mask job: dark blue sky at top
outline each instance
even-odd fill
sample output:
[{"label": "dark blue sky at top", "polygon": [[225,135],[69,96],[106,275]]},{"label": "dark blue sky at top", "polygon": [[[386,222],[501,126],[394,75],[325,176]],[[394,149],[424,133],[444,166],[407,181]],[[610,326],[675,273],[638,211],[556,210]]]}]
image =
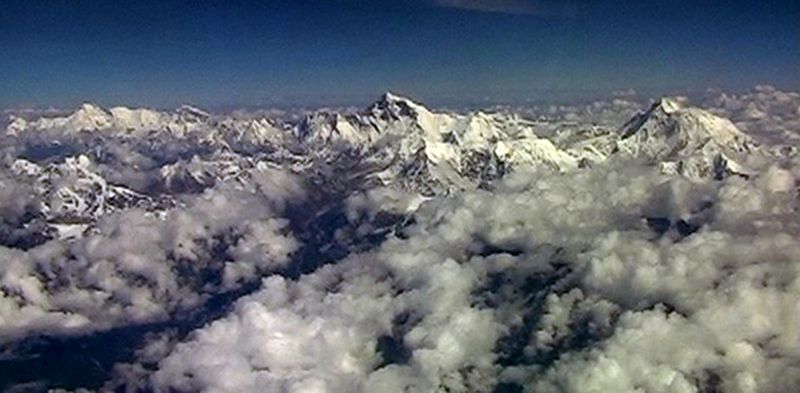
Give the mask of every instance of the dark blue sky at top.
[{"label": "dark blue sky at top", "polygon": [[10,1],[0,4],[0,106],[70,106],[86,100],[106,104],[166,106],[187,102],[208,106],[241,105],[348,103],[366,102],[388,89],[435,103],[482,98],[508,100],[586,92],[606,93],[629,88],[652,91],[670,91],[716,87],[736,90],[766,83],[789,89],[800,89],[800,0],[775,1],[631,1],[579,0],[563,2],[544,0],[340,0],[322,1],[300,0],[251,2],[219,1]]}]

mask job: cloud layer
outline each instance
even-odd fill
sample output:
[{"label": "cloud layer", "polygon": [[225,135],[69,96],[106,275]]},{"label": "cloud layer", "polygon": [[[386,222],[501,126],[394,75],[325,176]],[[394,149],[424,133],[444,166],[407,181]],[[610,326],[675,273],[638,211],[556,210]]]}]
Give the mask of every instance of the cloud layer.
[{"label": "cloud layer", "polygon": [[[166,327],[149,333],[128,359],[119,359],[103,390],[238,392],[261,391],[302,392],[683,392],[774,393],[791,391],[800,384],[800,218],[798,211],[800,167],[792,142],[800,132],[796,119],[800,96],[762,86],[741,95],[712,92],[703,98],[712,112],[725,116],[761,143],[780,141],[751,174],[687,177],[661,170],[659,162],[616,154],[562,171],[546,165],[519,165],[480,186],[427,195],[398,183],[364,183],[356,165],[337,167],[328,161],[352,159],[349,149],[334,157],[320,154],[331,141],[320,137],[308,152],[294,145],[275,158],[272,139],[282,127],[268,119],[197,121],[196,117],[212,116],[191,108],[166,117],[174,130],[129,129],[12,131],[0,139],[0,345],[11,360],[20,344],[39,336],[62,338],[163,321]],[[629,91],[622,98],[585,104],[530,108],[530,133],[554,146],[582,147],[569,138],[602,139],[647,105]],[[169,325],[183,315],[201,311],[219,294],[241,295],[195,326]],[[304,119],[303,130],[329,135],[354,130],[322,121],[343,118],[321,113]],[[704,112],[697,111],[669,130],[685,133]],[[413,110],[399,100],[397,112],[379,112],[380,120]],[[690,141],[706,147],[716,142],[697,132]],[[465,133],[465,140],[493,134],[490,121],[481,133]],[[650,126],[670,117],[649,117]],[[519,117],[500,117],[518,125]],[[660,132],[656,124],[644,131]]]},{"label": "cloud layer", "polygon": [[[262,291],[240,300],[232,314],[196,332],[161,362],[151,381],[158,390],[247,391],[262,389],[291,392],[402,391],[492,391],[499,384],[520,385],[525,391],[566,392],[617,391],[690,392],[717,388],[729,392],[780,392],[798,384],[797,301],[800,290],[798,228],[794,180],[800,173],[776,168],[751,181],[732,179],[713,186],[666,178],[648,169],[615,167],[557,176],[549,172],[516,173],[491,193],[479,191],[424,204],[415,216],[417,223],[376,250],[359,254],[293,282],[275,276],[264,280]],[[667,228],[655,230],[647,218],[667,220]],[[682,225],[697,227],[693,234]]]}]

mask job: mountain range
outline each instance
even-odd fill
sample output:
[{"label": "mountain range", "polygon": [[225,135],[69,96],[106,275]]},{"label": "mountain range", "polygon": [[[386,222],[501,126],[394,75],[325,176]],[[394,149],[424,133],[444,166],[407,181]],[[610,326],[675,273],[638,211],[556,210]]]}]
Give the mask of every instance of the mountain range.
[{"label": "mountain range", "polygon": [[[12,165],[15,175],[35,179],[37,192],[43,195],[47,205],[42,211],[51,219],[83,222],[113,209],[134,206],[167,206],[156,194],[203,190],[217,181],[237,177],[246,182],[247,170],[261,162],[288,167],[342,192],[378,186],[398,187],[426,196],[445,195],[458,190],[490,186],[492,181],[523,167],[537,167],[564,172],[613,161],[634,160],[656,166],[663,172],[696,180],[721,179],[731,175],[748,176],[760,166],[777,159],[774,146],[764,147],[728,120],[701,109],[683,106],[678,100],[663,98],[616,129],[599,127],[566,128],[553,135],[543,132],[543,123],[510,113],[477,111],[464,113],[434,111],[411,99],[387,93],[371,105],[357,113],[315,112],[295,121],[283,121],[265,117],[246,119],[211,114],[187,105],[172,112],[118,107],[107,109],[87,103],[66,116],[28,120],[12,116],[6,130],[6,137],[47,144],[48,138],[59,141],[54,150],[64,150],[71,140],[110,139],[137,144],[135,151],[159,152],[184,141],[195,147],[163,160],[151,155],[148,161],[156,180],[137,187],[114,184],[102,174],[109,152],[38,161],[19,159]],[[33,144],[34,150],[52,149]]]}]

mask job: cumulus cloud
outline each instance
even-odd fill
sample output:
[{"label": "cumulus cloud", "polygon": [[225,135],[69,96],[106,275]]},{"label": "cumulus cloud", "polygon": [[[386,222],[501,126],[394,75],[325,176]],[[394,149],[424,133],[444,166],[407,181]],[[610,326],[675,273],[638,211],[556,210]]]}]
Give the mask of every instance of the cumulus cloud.
[{"label": "cumulus cloud", "polygon": [[[375,250],[354,255],[293,282],[279,277],[267,278],[258,293],[240,300],[232,314],[196,332],[167,355],[150,381],[157,390],[206,391],[249,391],[265,388],[278,391],[492,391],[500,384],[520,385],[527,391],[579,392],[614,391],[692,392],[713,389],[734,392],[779,392],[798,384],[797,304],[800,275],[796,262],[800,256],[794,182],[798,172],[775,168],[751,180],[732,178],[716,184],[693,183],[659,174],[653,169],[613,166],[559,175],[545,170],[511,175],[492,192],[476,190],[448,199],[435,199],[421,205],[415,216],[416,223]],[[652,225],[654,219],[665,220],[667,229]]]},{"label": "cumulus cloud", "polygon": [[[27,249],[0,247],[4,262],[0,278],[1,330],[5,340],[38,333],[84,333],[124,324],[140,323],[165,319],[177,310],[198,307],[210,294],[233,289],[264,272],[276,270],[285,265],[299,244],[290,233],[287,220],[280,217],[289,199],[303,197],[303,186],[297,179],[276,169],[265,168],[252,171],[257,184],[248,189],[234,183],[221,183],[198,194],[185,196],[180,205],[163,211],[147,211],[133,206],[103,215],[82,235],[72,239],[51,239]],[[3,192],[3,207],[23,212],[34,196],[23,187],[15,187],[16,193]]]},{"label": "cumulus cloud", "polygon": [[39,210],[40,206],[33,194],[32,187],[28,184],[21,182],[5,173],[0,172],[0,216],[5,222],[12,223],[16,222],[27,212]]}]

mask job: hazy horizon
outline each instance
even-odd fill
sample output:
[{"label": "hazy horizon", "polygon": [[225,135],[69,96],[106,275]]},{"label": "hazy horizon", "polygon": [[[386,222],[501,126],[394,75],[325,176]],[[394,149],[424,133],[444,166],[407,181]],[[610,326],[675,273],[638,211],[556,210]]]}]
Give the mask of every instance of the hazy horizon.
[{"label": "hazy horizon", "polygon": [[745,94],[754,92],[761,88],[773,88],[779,91],[791,92],[795,90],[769,84],[756,84],[747,88],[735,89],[725,89],[714,87],[702,89],[645,89],[641,90],[631,89],[608,91],[558,91],[550,90],[522,95],[484,96],[441,97],[429,99],[395,90],[376,91],[375,93],[349,97],[320,97],[298,101],[278,100],[248,103],[242,102],[207,104],[190,101],[162,104],[135,103],[131,104],[124,101],[99,101],[86,99],[59,105],[42,105],[28,104],[0,107],[0,113],[21,115],[27,113],[35,116],[68,114],[78,109],[84,104],[93,104],[107,109],[115,107],[141,108],[168,111],[187,105],[214,113],[223,114],[239,111],[260,111],[279,110],[283,111],[356,110],[364,108],[380,99],[383,94],[390,93],[411,99],[435,110],[490,110],[494,108],[530,108],[554,105],[586,105],[594,102],[621,99],[644,103],[652,102],[664,97],[682,97],[693,103],[721,93],[732,94]]},{"label": "hazy horizon", "polygon": [[743,90],[758,84],[769,84],[788,91],[800,89],[800,26],[800,5],[797,1],[668,3],[651,1],[625,3],[605,1],[473,0],[415,0],[398,2],[350,0],[328,2],[307,0],[299,1],[272,1],[257,5],[243,3],[179,2],[7,2],[0,10],[0,47],[5,55],[0,60],[0,107],[72,107],[85,100],[107,105],[172,106],[187,102],[207,107],[231,106],[360,104],[391,90],[435,105],[488,101],[538,100],[552,96],[600,96],[627,89],[652,92],[701,91],[708,88]]}]

